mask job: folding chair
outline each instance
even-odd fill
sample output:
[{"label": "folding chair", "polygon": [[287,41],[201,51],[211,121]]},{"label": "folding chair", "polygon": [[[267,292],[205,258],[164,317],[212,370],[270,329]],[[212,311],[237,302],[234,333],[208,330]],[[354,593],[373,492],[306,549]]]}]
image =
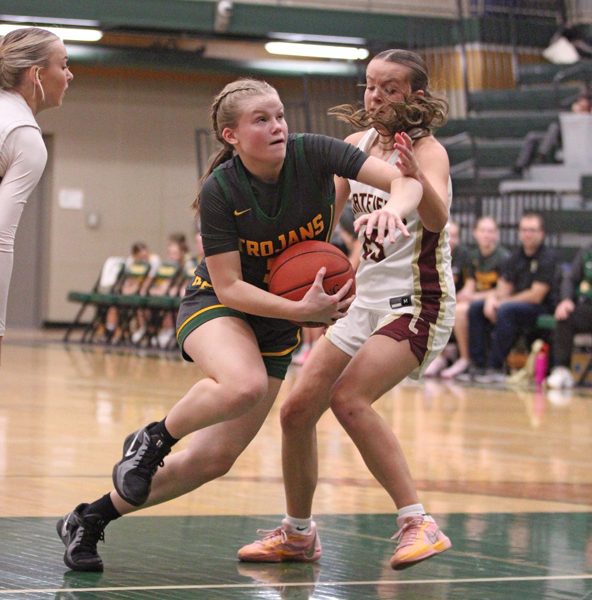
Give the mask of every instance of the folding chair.
[{"label": "folding chair", "polygon": [[[79,303],[80,307],[73,321],[69,324],[64,336],[64,341],[68,342],[73,331],[83,326],[83,332],[79,341],[83,342],[88,340],[97,324],[101,319],[102,314],[104,307],[101,300],[105,294],[113,293],[117,286],[123,273],[126,258],[118,256],[113,256],[106,259],[103,265],[96,281],[91,290],[87,292],[76,291],[72,291],[68,293],[67,299],[72,302]],[[95,312],[93,318],[89,321],[83,321],[83,317],[88,308],[94,308]]]},{"label": "folding chair", "polygon": [[182,266],[175,262],[163,262],[159,267],[146,291],[142,308],[146,311],[145,318],[145,329],[141,337],[135,341],[137,345],[160,346],[158,337],[167,315],[172,316],[172,325],[174,329],[174,312],[178,305],[178,281],[182,273]]}]

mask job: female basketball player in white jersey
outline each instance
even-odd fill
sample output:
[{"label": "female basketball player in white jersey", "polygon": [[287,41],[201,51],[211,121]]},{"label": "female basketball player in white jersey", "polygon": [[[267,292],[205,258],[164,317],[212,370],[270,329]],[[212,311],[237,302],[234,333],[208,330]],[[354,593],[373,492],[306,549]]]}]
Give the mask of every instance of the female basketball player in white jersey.
[{"label": "female basketball player in white jersey", "polygon": [[382,191],[350,180],[336,178],[338,198],[350,196],[362,245],[362,256],[356,279],[357,296],[346,316],[330,328],[314,348],[288,398],[282,406],[283,464],[288,513],[281,526],[239,551],[239,559],[252,562],[315,561],[322,555],[319,539],[311,514],[317,475],[315,424],[329,405],[358,448],[370,470],[391,497],[398,510],[398,543],[390,565],[400,570],[448,549],[452,545],[421,505],[402,450],[391,428],[373,408],[373,403],[408,376],[417,378],[446,345],[453,327],[455,299],[446,226],[451,199],[449,163],[445,149],[431,134],[432,128],[445,122],[447,105],[429,94],[427,68],[418,54],[401,50],[388,50],[377,55],[367,66],[364,109],[358,112],[352,107],[337,107],[332,113],[366,130],[355,133],[346,140],[368,153],[397,166],[403,174],[418,179],[424,187],[420,206],[405,219],[410,236],[378,236],[374,227],[388,217],[387,196]]}]

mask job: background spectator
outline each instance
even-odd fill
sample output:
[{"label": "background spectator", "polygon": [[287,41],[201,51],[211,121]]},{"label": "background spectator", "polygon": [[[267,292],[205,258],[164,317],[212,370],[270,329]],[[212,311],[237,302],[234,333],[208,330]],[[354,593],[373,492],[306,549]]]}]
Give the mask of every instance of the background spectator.
[{"label": "background spectator", "polygon": [[572,104],[571,107],[571,111],[575,113],[588,114],[592,112],[592,90],[587,89],[583,90]]},{"label": "background spectator", "polygon": [[554,330],[552,347],[554,368],[547,380],[547,385],[551,388],[557,389],[574,387],[574,379],[569,368],[573,349],[574,336],[578,333],[592,333],[592,244],[577,253],[573,261],[571,269],[563,274],[560,296],[561,300],[558,304],[555,311],[556,325]]},{"label": "background spectator", "polygon": [[[148,293],[152,296],[161,296],[167,294],[174,283],[168,276],[160,276],[160,266],[182,268],[187,258],[188,248],[185,233],[173,233],[167,238],[165,258],[154,271],[152,268],[141,293]],[[162,348],[166,348],[174,335],[174,324],[170,313],[165,313],[162,324],[162,328],[156,338],[152,338],[154,344]],[[132,343],[137,344],[146,336],[146,325],[150,315],[150,310],[138,310],[136,317],[136,328],[131,337]],[[168,275],[169,270],[165,269]]]},{"label": "background spectator", "polygon": [[544,225],[542,217],[536,213],[524,213],[520,220],[519,227],[520,246],[512,254],[506,264],[496,287],[486,295],[484,299],[471,302],[469,309],[469,349],[473,370],[465,375],[479,383],[505,382],[505,361],[519,334],[533,328],[539,315],[544,312],[552,312],[553,308],[551,292],[556,270],[556,262],[554,253],[544,245]]},{"label": "background spectator", "polygon": [[[146,243],[142,241],[137,241],[131,245],[130,253],[125,262],[125,267],[127,271],[135,263],[150,263],[150,268],[148,276],[141,283],[135,277],[126,277],[121,288],[120,293],[126,295],[137,293],[145,289],[149,282],[156,272],[160,264],[160,258],[157,254],[151,253]],[[112,306],[107,312],[105,326],[105,341],[109,342],[113,341],[119,322],[119,313],[117,308]],[[138,289],[139,284],[142,283],[142,288]]]},{"label": "background spectator", "polygon": [[[448,221],[447,227],[451,252],[452,270],[455,287],[456,292],[464,287],[465,282],[470,266],[470,258],[469,249],[460,243],[460,229],[458,224],[452,221]],[[453,333],[453,337],[440,356],[436,357],[424,372],[424,377],[436,377],[445,369],[449,366],[449,362],[454,360],[458,355]]]},{"label": "background spectator", "polygon": [[443,370],[440,374],[443,378],[451,379],[466,371],[470,366],[468,312],[470,303],[475,300],[481,300],[485,298],[486,294],[496,286],[499,277],[510,253],[507,249],[499,245],[499,232],[497,224],[493,218],[488,216],[478,219],[472,234],[478,246],[469,251],[469,262],[464,285],[457,293],[457,300],[455,316],[454,336],[458,349],[459,357],[451,366]]},{"label": "background spectator", "polygon": [[455,221],[449,221],[447,227],[449,235],[449,241],[451,252],[453,275],[456,291],[460,290],[464,286],[467,273],[470,267],[470,255],[468,247],[460,243],[460,227]]}]

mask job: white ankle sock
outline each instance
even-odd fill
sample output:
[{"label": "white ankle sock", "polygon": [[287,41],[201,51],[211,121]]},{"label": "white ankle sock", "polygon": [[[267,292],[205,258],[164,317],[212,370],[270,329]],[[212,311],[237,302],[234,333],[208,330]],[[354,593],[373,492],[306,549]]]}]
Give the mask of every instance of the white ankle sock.
[{"label": "white ankle sock", "polygon": [[301,519],[303,518],[296,518],[286,515],[284,522],[289,525],[289,527],[299,534],[304,535],[310,533],[312,521],[312,517]]},{"label": "white ankle sock", "polygon": [[400,528],[406,519],[410,517],[421,516],[425,515],[425,510],[422,504],[414,504],[403,507],[398,510],[397,524]]}]

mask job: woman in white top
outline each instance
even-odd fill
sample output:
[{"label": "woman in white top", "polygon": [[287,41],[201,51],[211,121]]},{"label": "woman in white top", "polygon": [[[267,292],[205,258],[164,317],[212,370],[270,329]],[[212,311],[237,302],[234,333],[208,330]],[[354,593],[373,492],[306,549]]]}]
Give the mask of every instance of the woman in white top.
[{"label": "woman in white top", "polygon": [[60,106],[69,83],[73,78],[67,63],[68,59],[65,47],[59,37],[49,31],[38,28],[20,28],[9,33],[0,39],[0,347],[4,335],[9,285],[12,271],[15,235],[24,206],[40,179],[46,164],[47,153],[35,115],[42,110]]}]

